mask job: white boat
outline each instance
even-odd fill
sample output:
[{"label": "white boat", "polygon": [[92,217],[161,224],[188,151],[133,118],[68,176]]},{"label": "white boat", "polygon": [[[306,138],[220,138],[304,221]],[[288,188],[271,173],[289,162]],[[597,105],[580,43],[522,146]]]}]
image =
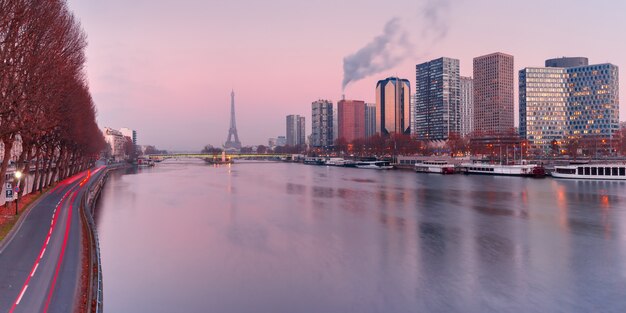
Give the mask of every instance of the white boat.
[{"label": "white boat", "polygon": [[455,174],[455,168],[454,164],[451,164],[446,161],[423,161],[425,162],[415,164],[415,171],[421,173],[429,173],[450,174]]},{"label": "white boat", "polygon": [[556,166],[553,172],[551,173],[552,177],[558,178],[581,179],[604,180],[626,180],[626,163],[613,163],[611,164],[582,164],[562,166]]},{"label": "white boat", "polygon": [[325,164],[331,166],[337,166],[346,167],[355,165],[355,162],[351,160],[346,160],[342,158],[331,158],[327,160],[326,160]]},{"label": "white boat", "polygon": [[508,176],[545,177],[545,170],[542,166],[534,164],[521,164],[511,165],[495,164],[473,163],[465,163],[460,166],[462,172],[469,174],[495,175]]},{"label": "white boat", "polygon": [[387,161],[363,161],[355,163],[357,168],[366,169],[387,170],[393,169],[393,166]]}]

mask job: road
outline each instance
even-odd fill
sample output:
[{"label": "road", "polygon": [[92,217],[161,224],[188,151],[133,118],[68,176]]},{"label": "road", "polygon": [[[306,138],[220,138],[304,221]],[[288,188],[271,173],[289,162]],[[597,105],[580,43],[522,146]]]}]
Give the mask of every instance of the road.
[{"label": "road", "polygon": [[81,262],[81,243],[82,229],[79,209],[81,200],[90,186],[104,172],[101,167],[89,172],[80,173],[61,182],[43,197],[29,212],[15,234],[0,250],[0,312],[71,312],[79,293],[79,285]]}]

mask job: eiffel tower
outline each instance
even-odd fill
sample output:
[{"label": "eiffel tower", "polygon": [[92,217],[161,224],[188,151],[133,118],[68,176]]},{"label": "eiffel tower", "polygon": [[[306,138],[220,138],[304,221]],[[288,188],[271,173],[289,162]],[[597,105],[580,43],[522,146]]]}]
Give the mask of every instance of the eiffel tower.
[{"label": "eiffel tower", "polygon": [[[234,98],[235,96],[234,91],[231,91],[231,115],[230,126],[228,135],[226,143],[224,145],[224,150],[231,151],[239,151],[241,148],[241,144],[239,140],[236,127],[235,116],[235,107]],[[232,140],[234,136],[234,141]]]}]

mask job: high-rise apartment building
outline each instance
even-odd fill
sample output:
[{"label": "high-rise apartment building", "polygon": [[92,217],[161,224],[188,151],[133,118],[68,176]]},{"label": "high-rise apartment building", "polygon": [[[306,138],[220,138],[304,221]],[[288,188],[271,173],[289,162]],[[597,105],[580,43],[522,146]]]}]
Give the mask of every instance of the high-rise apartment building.
[{"label": "high-rise apartment building", "polygon": [[474,85],[474,128],[476,132],[485,135],[497,135],[506,133],[514,129],[514,56],[498,52],[491,54],[474,58],[473,63]]},{"label": "high-rise apartment building", "polygon": [[451,133],[459,134],[461,131],[460,106],[460,75],[459,60],[450,58],[443,57],[431,61],[416,65],[415,114],[414,133],[419,140],[447,140]]},{"label": "high-rise apartment building", "polygon": [[305,117],[298,115],[288,115],[286,118],[286,144],[290,146],[301,146],[305,144]]},{"label": "high-rise apartment building", "polygon": [[[558,65],[562,67],[527,68],[520,71],[520,135],[528,140],[533,148],[548,152],[553,140],[559,141],[569,137],[586,137],[591,136],[605,138],[610,138],[619,128],[619,86],[618,67],[611,64],[588,65],[587,58],[562,58],[547,60],[546,65]],[[586,64],[582,66],[566,67],[566,65]]]},{"label": "high-rise apartment building", "polygon": [[466,136],[470,134],[474,131],[474,107],[473,94],[474,90],[473,85],[473,79],[470,77],[466,77],[460,76],[460,119],[461,135]]},{"label": "high-rise apartment building", "polygon": [[566,68],[525,68],[519,72],[519,128],[520,136],[528,140],[530,145],[530,149],[542,151],[548,153],[553,140],[559,141],[564,139],[568,131],[567,100],[568,96],[567,75]]},{"label": "high-rise apartment building", "polygon": [[376,132],[385,136],[392,133],[401,134],[410,134],[410,104],[411,100],[410,84],[407,79],[400,79],[396,77],[392,77],[378,81],[376,88]]},{"label": "high-rise apartment building", "polygon": [[357,139],[361,139],[365,138],[365,130],[366,126],[365,119],[366,106],[364,101],[356,100],[347,100],[343,99],[338,102],[337,108],[338,114],[338,138],[344,138],[347,142],[351,142]]},{"label": "high-rise apartment building", "polygon": [[365,108],[365,138],[368,138],[376,134],[376,104],[366,103]]},{"label": "high-rise apartment building", "polygon": [[333,126],[334,122],[333,113],[333,103],[328,100],[317,100],[312,103],[312,118],[311,123],[312,123],[311,146],[316,147],[328,147],[333,145]]}]

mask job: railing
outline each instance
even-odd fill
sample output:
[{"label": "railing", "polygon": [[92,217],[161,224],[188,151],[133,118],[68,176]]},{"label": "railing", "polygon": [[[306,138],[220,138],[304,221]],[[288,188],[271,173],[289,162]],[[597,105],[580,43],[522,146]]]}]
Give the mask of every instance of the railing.
[{"label": "railing", "polygon": [[105,184],[109,171],[119,168],[119,167],[104,169],[98,181],[90,186],[86,196],[82,200],[83,216],[89,227],[88,235],[91,246],[90,252],[89,271],[89,283],[87,307],[87,312],[92,313],[103,313],[103,284],[101,259],[98,234],[95,222],[93,218],[95,211],[95,203],[99,197],[103,186]]}]

